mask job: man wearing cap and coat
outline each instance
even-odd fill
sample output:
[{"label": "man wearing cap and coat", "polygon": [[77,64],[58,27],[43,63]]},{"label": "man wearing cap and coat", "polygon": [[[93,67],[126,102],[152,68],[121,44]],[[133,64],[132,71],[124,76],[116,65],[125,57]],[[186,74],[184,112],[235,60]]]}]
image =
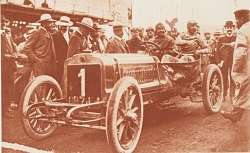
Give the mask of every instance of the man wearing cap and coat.
[{"label": "man wearing cap and coat", "polygon": [[91,18],[84,17],[81,22],[76,22],[76,26],[78,26],[78,28],[72,35],[69,41],[67,56],[67,58],[69,58],[76,54],[83,52],[85,50],[90,50],[92,46],[91,47],[90,37],[90,33],[96,30],[93,27],[93,22]]},{"label": "man wearing cap and coat", "polygon": [[66,16],[62,16],[59,21],[55,22],[55,23],[58,27],[58,31],[53,34],[52,35],[54,43],[56,58],[57,63],[56,66],[55,76],[58,82],[61,82],[62,80],[63,73],[64,67],[64,61],[65,61],[67,57],[68,45],[70,37],[69,28],[69,27],[73,25],[73,23],[74,22],[70,21],[70,18]]},{"label": "man wearing cap and coat", "polygon": [[240,120],[242,117],[244,110],[250,110],[250,8],[245,8],[247,9],[239,9],[234,12],[238,29],[239,29],[237,33],[234,51],[233,57],[232,76],[233,79],[239,89],[239,93],[235,96],[234,101],[234,105],[233,110],[228,112],[224,111],[221,112],[224,117],[231,120],[232,122],[236,122]]},{"label": "man wearing cap and coat", "polygon": [[123,41],[123,29],[122,25],[114,25],[113,28],[114,37],[113,37],[109,40],[107,45],[106,48],[106,53],[129,53],[129,48],[125,41],[124,39]]},{"label": "man wearing cap and coat", "polygon": [[[229,90],[229,84],[230,84],[232,88],[234,84],[232,81],[231,75],[231,71],[233,60],[233,53],[236,36],[234,33],[234,27],[235,27],[232,21],[226,21],[224,26],[225,32],[226,33],[222,36],[218,38],[217,46],[216,47],[217,49],[215,53],[215,57],[216,63],[221,67],[222,77],[223,75],[224,93],[224,100],[227,93],[228,88]],[[228,82],[230,81],[231,83]]]},{"label": "man wearing cap and coat", "polygon": [[41,25],[40,27],[32,32],[28,38],[23,49],[23,51],[28,57],[28,59],[31,65],[32,71],[34,76],[45,75],[54,75],[56,61],[56,57],[55,53],[53,40],[51,35],[50,33],[52,30],[55,20],[52,19],[51,15],[47,14],[42,14],[39,21]]}]

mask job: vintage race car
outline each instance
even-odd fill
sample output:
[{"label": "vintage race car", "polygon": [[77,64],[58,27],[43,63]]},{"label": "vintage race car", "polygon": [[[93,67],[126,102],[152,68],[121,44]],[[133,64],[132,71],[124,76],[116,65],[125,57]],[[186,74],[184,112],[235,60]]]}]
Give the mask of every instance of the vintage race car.
[{"label": "vintage race car", "polygon": [[64,71],[64,81],[59,84],[55,79],[49,76],[38,76],[28,83],[21,97],[21,104],[20,110],[24,129],[27,135],[34,139],[39,140],[50,136],[60,124],[105,130],[107,138],[111,151],[116,152],[133,152],[138,144],[142,129],[144,105],[153,103],[161,107],[165,107],[169,99],[179,95],[183,97],[190,96],[192,101],[198,101],[203,102],[205,109],[208,113],[215,113],[219,111],[221,107],[223,99],[223,82],[221,72],[217,65],[212,64],[208,65],[204,73],[201,73],[200,59],[184,63],[165,62],[161,62],[157,57],[144,54],[105,54],[83,53],[74,56],[66,60]]}]

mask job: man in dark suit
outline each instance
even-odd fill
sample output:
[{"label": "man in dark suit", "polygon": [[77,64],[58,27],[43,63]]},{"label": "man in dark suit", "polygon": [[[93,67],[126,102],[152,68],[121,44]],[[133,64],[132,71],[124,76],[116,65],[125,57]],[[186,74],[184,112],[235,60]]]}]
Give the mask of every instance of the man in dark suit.
[{"label": "man in dark suit", "polygon": [[68,45],[70,37],[69,31],[69,27],[73,25],[73,22],[71,22],[69,17],[65,16],[62,16],[59,21],[58,21],[55,23],[58,27],[58,31],[53,34],[52,35],[54,43],[56,58],[57,63],[56,66],[57,67],[55,72],[55,76],[58,82],[61,82],[62,80],[64,65],[64,61],[65,61],[67,57]]},{"label": "man in dark suit", "polygon": [[52,19],[51,15],[47,14],[42,14],[40,20],[37,22],[40,22],[41,26],[37,29],[32,32],[28,38],[23,49],[23,51],[28,57],[29,62],[30,62],[33,73],[35,76],[44,75],[54,75],[55,67],[56,56],[54,48],[54,45],[52,37],[50,33],[52,30],[55,20]]},{"label": "man in dark suit", "polygon": [[[215,55],[216,63],[221,67],[222,77],[223,75],[224,91],[224,99],[227,94],[227,90],[229,89],[229,84],[233,85],[234,84],[232,81],[231,72],[233,61],[233,56],[234,46],[236,38],[236,37],[235,33],[234,35],[235,27],[232,21],[226,21],[224,26],[225,32],[226,33],[222,36],[218,38],[217,49],[215,53]],[[231,83],[228,82],[230,81]]]},{"label": "man in dark suit", "polygon": [[85,50],[90,50],[92,46],[91,47],[90,37],[90,33],[95,31],[95,29],[93,27],[93,22],[91,18],[84,17],[81,22],[76,22],[76,26],[78,26],[78,28],[72,35],[69,41],[68,51],[67,56],[67,58],[69,58],[76,54],[83,52]]},{"label": "man in dark suit", "polygon": [[114,37],[111,38],[108,43],[106,47],[106,53],[129,53],[129,48],[125,41],[124,39],[123,41],[123,26],[119,24],[120,25],[116,24],[118,25],[114,25],[113,28]]}]

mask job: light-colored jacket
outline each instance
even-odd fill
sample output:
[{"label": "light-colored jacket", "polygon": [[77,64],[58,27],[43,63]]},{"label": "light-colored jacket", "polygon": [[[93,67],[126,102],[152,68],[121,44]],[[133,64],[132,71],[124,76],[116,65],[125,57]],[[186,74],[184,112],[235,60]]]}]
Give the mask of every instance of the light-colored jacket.
[{"label": "light-colored jacket", "polygon": [[237,35],[234,51],[233,60],[232,76],[234,81],[241,83],[250,75],[250,21],[240,26],[242,27],[238,30]]}]

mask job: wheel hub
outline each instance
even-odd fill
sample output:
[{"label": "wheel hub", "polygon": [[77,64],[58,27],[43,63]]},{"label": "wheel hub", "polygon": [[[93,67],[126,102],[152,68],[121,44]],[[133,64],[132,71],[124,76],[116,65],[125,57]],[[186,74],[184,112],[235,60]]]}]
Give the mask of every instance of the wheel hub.
[{"label": "wheel hub", "polygon": [[125,118],[129,120],[136,121],[137,116],[138,115],[130,110],[128,110],[125,116]]}]

